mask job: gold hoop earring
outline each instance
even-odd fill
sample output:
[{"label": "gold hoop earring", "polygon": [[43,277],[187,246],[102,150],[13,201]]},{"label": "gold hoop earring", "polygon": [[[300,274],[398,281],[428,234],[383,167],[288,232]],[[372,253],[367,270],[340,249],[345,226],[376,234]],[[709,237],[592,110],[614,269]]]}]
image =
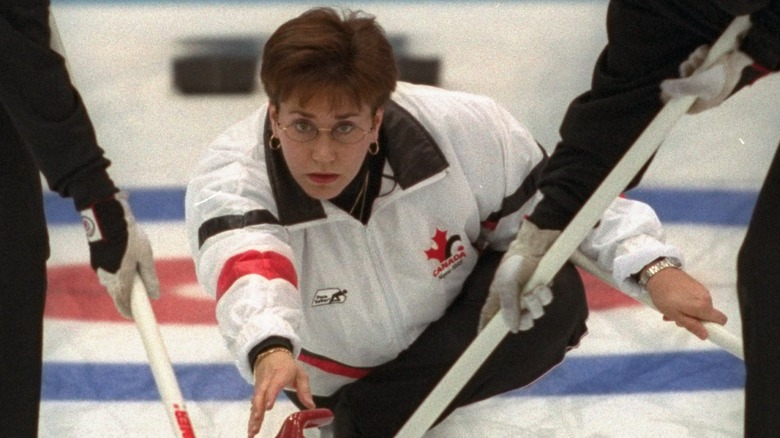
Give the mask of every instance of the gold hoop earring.
[{"label": "gold hoop earring", "polygon": [[281,141],[276,136],[272,134],[269,141],[269,148],[272,150],[276,150],[280,149],[281,145]]},{"label": "gold hoop earring", "polygon": [[373,142],[369,144],[368,151],[371,155],[377,155],[380,149],[378,142]]}]

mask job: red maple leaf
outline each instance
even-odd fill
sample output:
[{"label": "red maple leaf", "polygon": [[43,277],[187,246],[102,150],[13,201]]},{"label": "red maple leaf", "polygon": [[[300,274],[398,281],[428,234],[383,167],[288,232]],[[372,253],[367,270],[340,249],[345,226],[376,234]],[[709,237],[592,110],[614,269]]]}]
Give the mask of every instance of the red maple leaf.
[{"label": "red maple leaf", "polygon": [[432,238],[434,245],[429,249],[425,251],[425,253],[429,259],[434,259],[442,262],[445,260],[446,256],[447,234],[446,231],[442,231],[437,228],[435,234]]}]

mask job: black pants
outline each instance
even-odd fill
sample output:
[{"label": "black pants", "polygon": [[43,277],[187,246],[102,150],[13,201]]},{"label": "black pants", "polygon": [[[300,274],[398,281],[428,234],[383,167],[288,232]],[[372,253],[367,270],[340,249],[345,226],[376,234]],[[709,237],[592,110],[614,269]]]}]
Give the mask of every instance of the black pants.
[{"label": "black pants", "polygon": [[[314,399],[319,407],[330,407],[335,413],[334,430],[337,437],[391,437],[396,434],[476,336],[480,311],[487,296],[488,289],[501,257],[500,253],[490,252],[482,255],[476,267],[464,285],[462,293],[441,319],[431,324],[412,345],[395,359],[376,368],[363,378],[344,387],[331,397]],[[504,339],[443,413],[438,421],[442,420],[455,409],[532,383],[561,361],[569,348],[576,346],[587,330],[585,323],[588,311],[581,279],[573,266],[567,264],[555,278],[553,285],[554,300],[545,309],[545,314],[531,330],[509,335]],[[294,394],[288,394],[296,402]]]},{"label": "black pants", "polygon": [[28,438],[37,437],[38,418],[41,383],[42,328],[46,279],[45,263],[48,256],[48,241],[44,216],[39,172],[26,148],[22,144],[4,109],[0,105],[0,342],[2,353],[0,364],[0,434],[11,437]]},{"label": "black pants", "polygon": [[780,436],[780,322],[780,235],[780,144],[779,146],[759,195],[747,233],[739,254],[738,263],[738,294],[741,312],[746,373],[745,399],[745,438]]},{"label": "black pants", "polygon": [[[26,438],[37,437],[41,384],[43,316],[46,285],[46,272],[45,263],[48,256],[48,240],[43,209],[41,180],[37,165],[21,138],[10,115],[9,104],[5,99],[0,99],[0,341],[2,352],[0,363],[0,430],[3,436]],[[0,41],[7,42],[6,27],[0,27]],[[11,53],[4,52],[0,56],[15,56]],[[8,65],[4,60],[0,66],[4,68]],[[0,20],[6,20],[1,14]]]}]

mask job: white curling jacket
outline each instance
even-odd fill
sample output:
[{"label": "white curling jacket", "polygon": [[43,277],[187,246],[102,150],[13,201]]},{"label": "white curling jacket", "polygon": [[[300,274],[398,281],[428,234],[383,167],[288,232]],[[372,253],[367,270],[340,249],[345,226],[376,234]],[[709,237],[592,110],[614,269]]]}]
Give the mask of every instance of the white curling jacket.
[{"label": "white curling jacket", "polygon": [[[243,377],[253,383],[248,355],[252,348],[270,337],[283,337],[292,343],[296,357],[308,372],[313,393],[324,397],[394,357],[411,344],[427,325],[439,318],[459,293],[482,248],[504,251],[515,236],[522,219],[539,200],[535,183],[546,156],[524,126],[490,98],[400,82],[385,110],[379,141],[387,156],[382,186],[366,226],[328,201],[315,200],[305,195],[289,174],[279,152],[268,149],[267,104],[226,131],[209,146],[188,186],[185,203],[188,236],[200,284],[217,300],[217,323]],[[664,243],[660,222],[649,205],[618,198],[579,248],[622,282],[643,293],[629,276],[660,256],[682,257],[678,250]]]}]

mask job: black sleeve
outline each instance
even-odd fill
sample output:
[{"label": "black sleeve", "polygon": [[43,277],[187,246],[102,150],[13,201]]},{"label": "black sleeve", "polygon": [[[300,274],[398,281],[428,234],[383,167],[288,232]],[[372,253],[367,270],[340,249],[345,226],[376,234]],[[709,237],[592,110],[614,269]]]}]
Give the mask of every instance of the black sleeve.
[{"label": "black sleeve", "polygon": [[[613,1],[609,3],[607,15],[608,43],[595,64],[590,90],[576,98],[568,108],[560,129],[561,140],[551,157],[538,186],[545,196],[530,216],[530,220],[543,229],[561,229],[565,227],[661,109],[660,84],[665,79],[679,76],[678,67],[700,45],[713,43],[733,19],[732,15],[710,2],[673,2],[658,0],[649,0],[642,2]],[[638,185],[646,165],[642,171],[625,189]],[[776,10],[777,1],[773,1],[771,9]],[[780,25],[774,24],[774,33],[780,29]]]},{"label": "black sleeve", "polygon": [[63,58],[49,47],[51,32],[48,25],[48,5],[27,5],[21,6],[0,6],[0,50],[3,54],[0,61],[0,103],[9,115],[21,139],[30,151],[52,190],[63,196],[71,196],[79,210],[95,201],[106,198],[117,191],[106,170],[110,163],[104,156],[104,151],[98,146],[93,126],[81,97],[72,84]]}]

